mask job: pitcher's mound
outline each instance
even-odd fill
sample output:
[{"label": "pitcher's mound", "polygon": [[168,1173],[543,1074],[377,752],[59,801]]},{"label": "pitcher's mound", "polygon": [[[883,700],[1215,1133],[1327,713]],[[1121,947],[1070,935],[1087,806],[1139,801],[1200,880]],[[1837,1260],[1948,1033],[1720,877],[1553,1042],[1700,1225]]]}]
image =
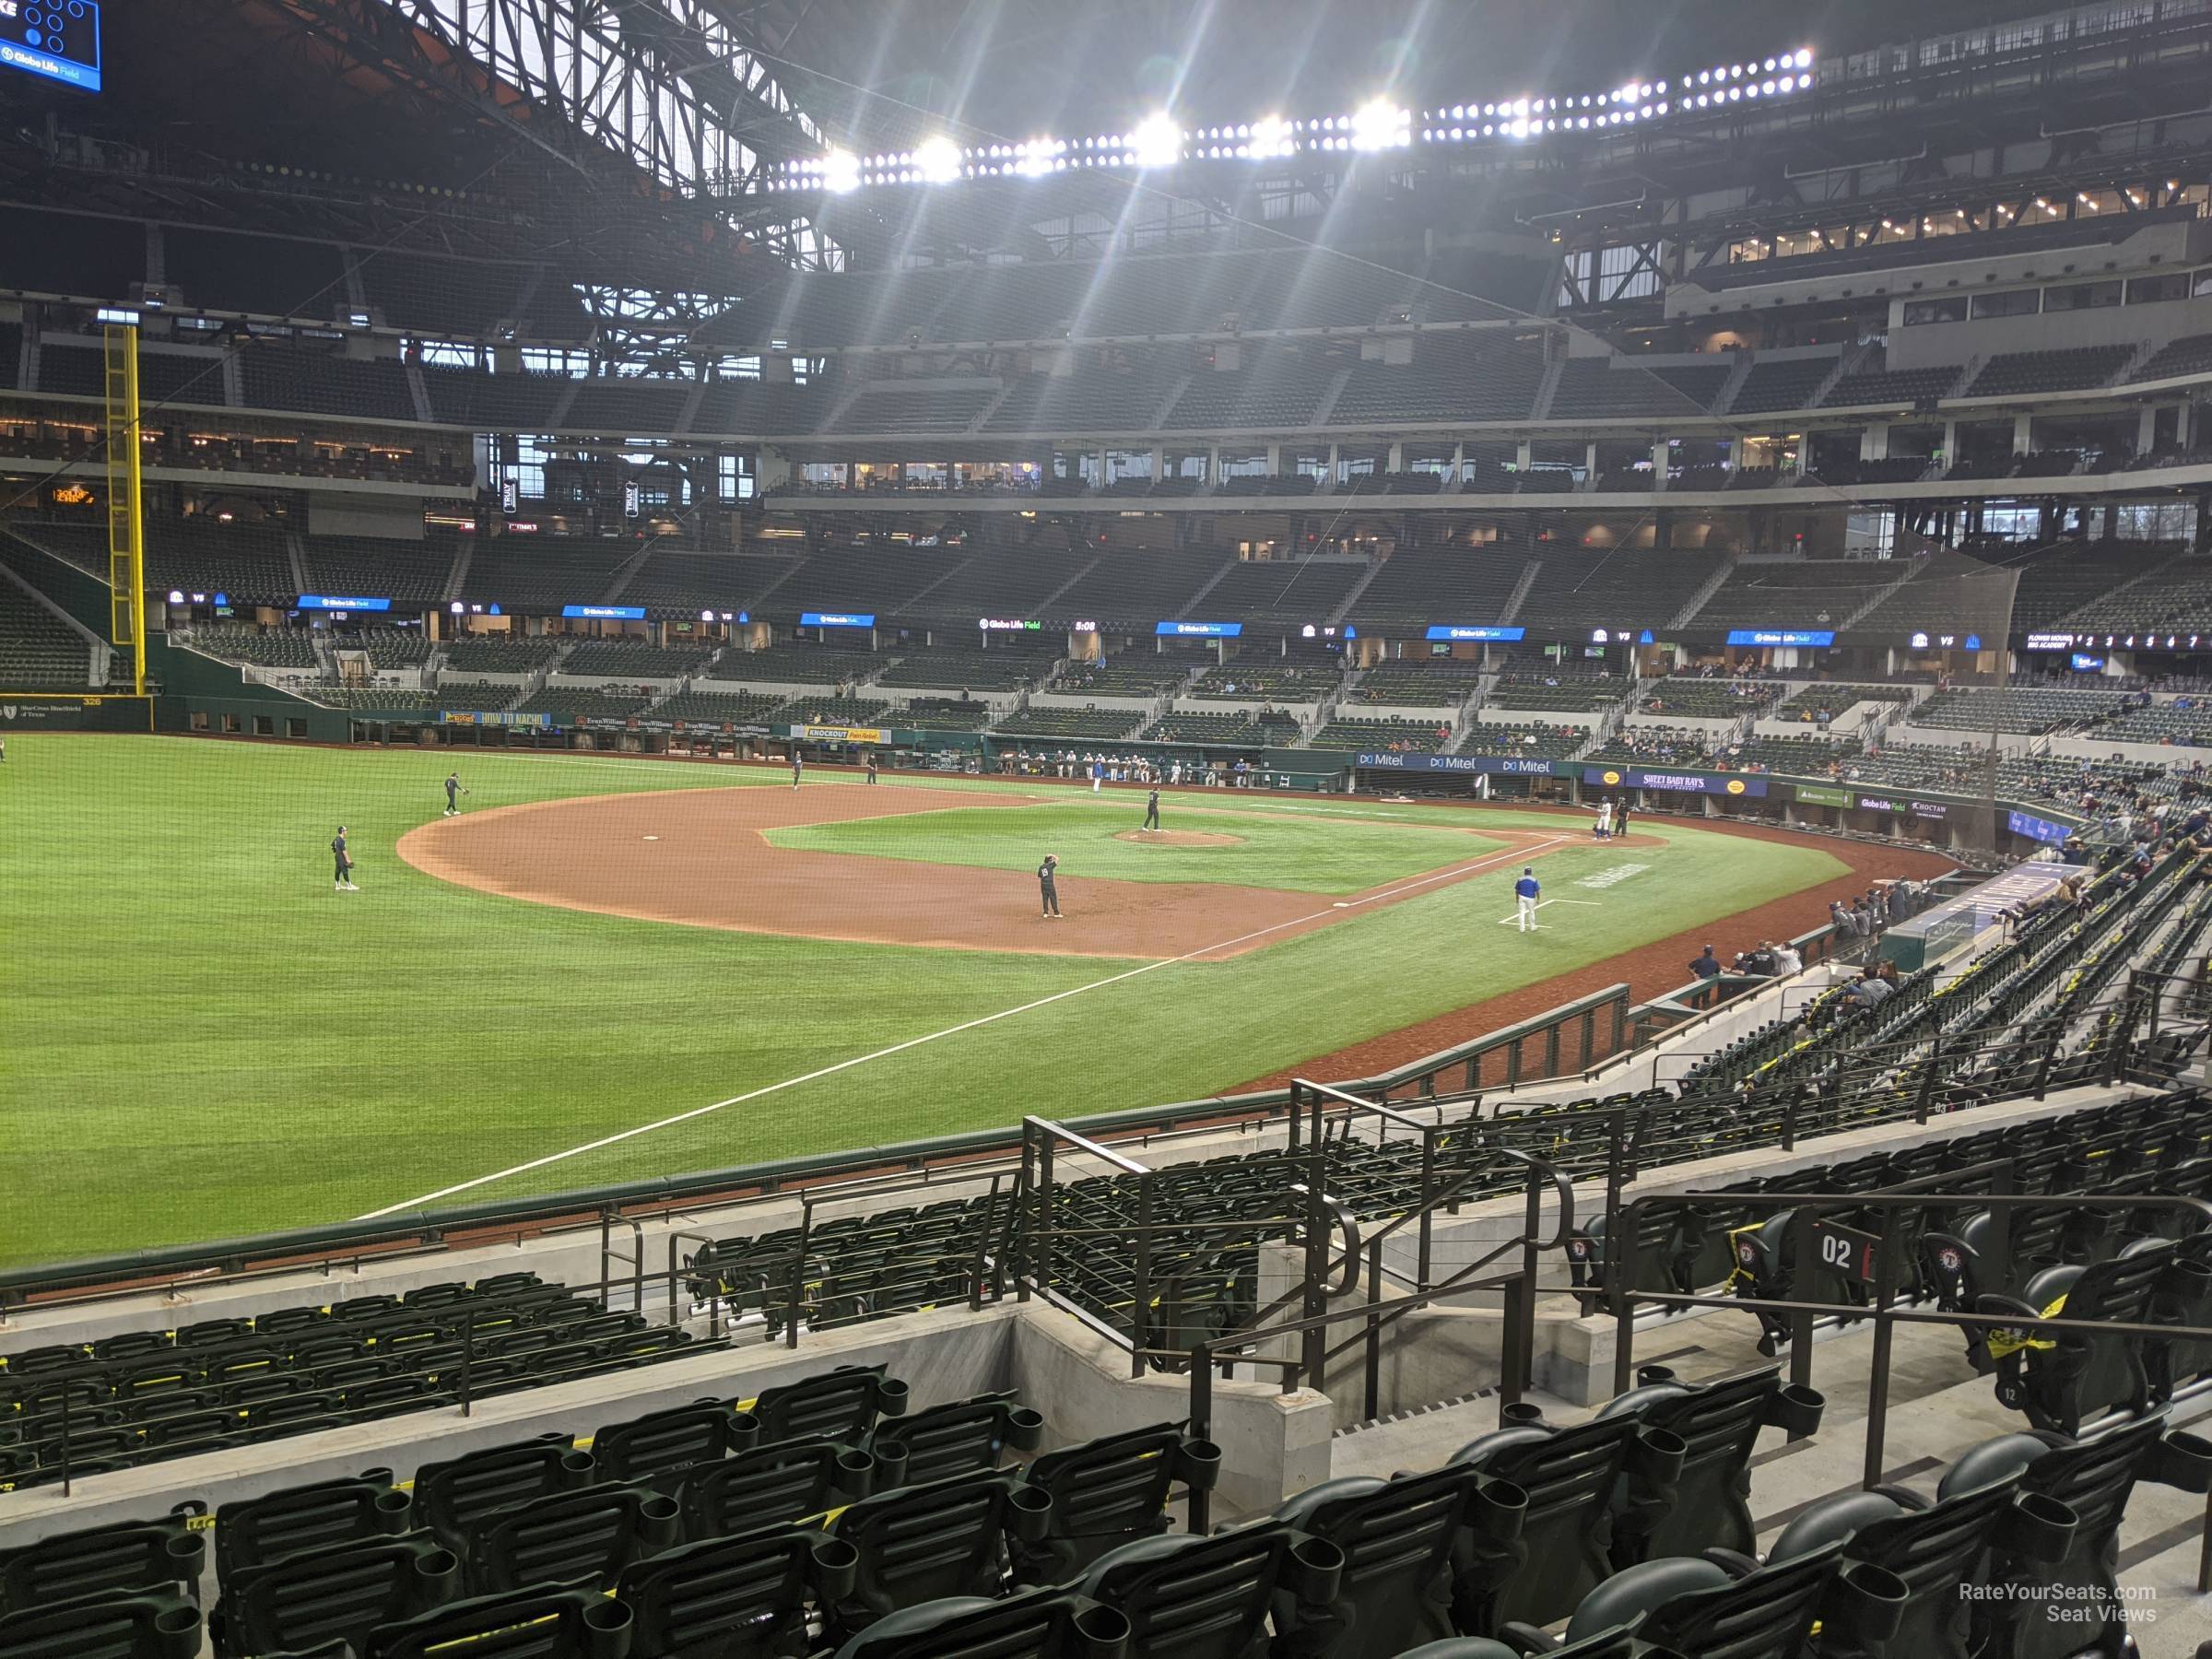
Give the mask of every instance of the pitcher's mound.
[{"label": "pitcher's mound", "polygon": [[1118,832],[1112,837],[1117,841],[1168,847],[1222,847],[1244,844],[1245,838],[1232,834],[1175,830],[1135,830]]}]

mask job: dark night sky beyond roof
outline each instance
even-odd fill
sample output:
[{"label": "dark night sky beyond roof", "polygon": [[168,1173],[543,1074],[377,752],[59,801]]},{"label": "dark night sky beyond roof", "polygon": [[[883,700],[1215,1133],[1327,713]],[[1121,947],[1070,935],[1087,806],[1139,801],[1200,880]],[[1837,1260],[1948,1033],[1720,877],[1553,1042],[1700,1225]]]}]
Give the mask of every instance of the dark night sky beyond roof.
[{"label": "dark night sky beyond roof", "polygon": [[2041,13],[2053,6],[2006,0],[1816,0],[1800,6],[1746,0],[770,0],[750,10],[803,101],[838,123],[848,109],[859,119],[858,142],[886,142],[948,117],[986,135],[1006,137],[1116,130],[1167,100],[1191,123],[1348,111],[1389,86],[1409,106],[1534,90],[1587,90],[1806,45],[1826,53]]}]

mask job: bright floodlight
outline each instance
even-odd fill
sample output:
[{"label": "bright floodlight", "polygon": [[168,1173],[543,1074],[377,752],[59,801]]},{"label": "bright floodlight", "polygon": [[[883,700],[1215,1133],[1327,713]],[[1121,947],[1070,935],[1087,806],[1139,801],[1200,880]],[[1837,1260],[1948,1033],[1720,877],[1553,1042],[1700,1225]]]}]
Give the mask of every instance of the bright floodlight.
[{"label": "bright floodlight", "polygon": [[1130,147],[1136,157],[1139,168],[1150,169],[1172,166],[1182,159],[1182,131],[1166,112],[1159,112],[1143,119],[1129,135]]},{"label": "bright floodlight", "polygon": [[1292,132],[1289,123],[1281,116],[1270,114],[1253,124],[1250,140],[1250,154],[1254,157],[1269,157],[1289,154],[1293,148]]},{"label": "bright floodlight", "polygon": [[1356,112],[1351,121],[1353,148],[1371,150],[1403,146],[1410,142],[1410,112],[1384,99],[1376,99]]},{"label": "bright floodlight", "polygon": [[821,184],[823,189],[832,194],[846,194],[857,188],[861,182],[861,167],[857,156],[841,149],[832,149],[824,159],[821,165]]},{"label": "bright floodlight", "polygon": [[960,169],[960,153],[959,147],[948,138],[937,135],[925,140],[912,152],[915,171],[925,183],[942,183],[950,182],[959,176]]}]

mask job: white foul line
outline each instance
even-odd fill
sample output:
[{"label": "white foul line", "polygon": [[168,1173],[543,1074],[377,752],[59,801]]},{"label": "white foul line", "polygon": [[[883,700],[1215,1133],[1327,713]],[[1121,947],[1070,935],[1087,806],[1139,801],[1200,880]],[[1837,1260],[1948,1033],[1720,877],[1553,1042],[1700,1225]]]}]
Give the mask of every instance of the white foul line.
[{"label": "white foul line", "polygon": [[1431,873],[1344,903],[1265,927],[1169,959],[1164,959],[843,1061],[731,1098],[627,1129],[571,1148],[533,1159],[359,1216],[356,1220],[377,1219],[516,1176],[795,1087],[1171,966],[1177,965],[1278,932],[1332,916],[1338,908],[1352,908],[1403,895],[1424,886],[1468,875],[1500,860],[1526,859],[1541,850],[1562,843],[1567,837],[1552,837],[1530,845],[1490,855],[1465,865]]},{"label": "white foul line", "polygon": [[[1538,900],[1535,908],[1538,910],[1553,904],[1570,904],[1594,908],[1600,907],[1598,901],[1577,900],[1563,899],[1544,898]],[[1518,921],[1518,911],[1513,914],[1499,919],[1499,925],[1512,925]]]}]

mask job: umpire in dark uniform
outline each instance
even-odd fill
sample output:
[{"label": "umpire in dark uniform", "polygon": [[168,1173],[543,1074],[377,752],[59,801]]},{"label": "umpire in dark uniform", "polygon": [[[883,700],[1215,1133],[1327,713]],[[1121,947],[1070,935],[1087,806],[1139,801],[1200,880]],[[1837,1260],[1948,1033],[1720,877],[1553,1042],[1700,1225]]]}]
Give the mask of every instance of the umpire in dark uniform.
[{"label": "umpire in dark uniform", "polygon": [[1057,864],[1056,855],[1047,853],[1037,871],[1041,890],[1041,899],[1043,916],[1050,919],[1059,919],[1061,915],[1056,891],[1055,877]]},{"label": "umpire in dark uniform", "polygon": [[1155,788],[1150,791],[1148,795],[1143,829],[1156,831],[1159,830],[1159,792]]}]

